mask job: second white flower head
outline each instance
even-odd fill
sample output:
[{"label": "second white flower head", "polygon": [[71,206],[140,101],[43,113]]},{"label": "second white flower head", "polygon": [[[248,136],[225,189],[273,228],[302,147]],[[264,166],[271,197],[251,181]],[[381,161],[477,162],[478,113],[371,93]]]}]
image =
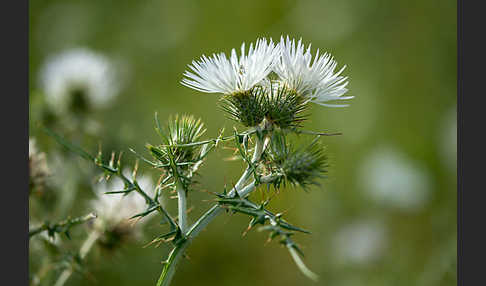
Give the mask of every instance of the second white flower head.
[{"label": "second white flower head", "polygon": [[282,36],[279,44],[280,48],[280,57],[274,69],[276,74],[278,75],[282,84],[302,95],[308,97],[310,101],[321,105],[328,106],[341,107],[347,105],[338,105],[326,104],[325,102],[336,100],[350,99],[354,96],[341,97],[349,90],[345,88],[348,82],[346,77],[340,75],[345,68],[345,66],[335,73],[337,63],[330,54],[326,53],[319,55],[318,49],[312,63],[311,44],[306,50],[301,39],[296,44],[295,39],[290,40],[288,36],[285,40]]}]

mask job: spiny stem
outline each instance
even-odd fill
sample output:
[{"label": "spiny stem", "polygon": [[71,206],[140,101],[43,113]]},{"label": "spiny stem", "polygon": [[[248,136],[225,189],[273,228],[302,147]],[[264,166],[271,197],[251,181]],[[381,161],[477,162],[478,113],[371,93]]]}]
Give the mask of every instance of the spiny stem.
[{"label": "spiny stem", "polygon": [[[196,236],[215,218],[225,209],[217,204],[212,207],[195,222],[186,234],[186,238],[175,247],[171,252],[163,268],[162,272],[156,285],[159,286],[168,286],[175,272],[178,263],[182,257],[185,250]],[[241,196],[245,196],[252,192],[256,187],[255,181],[254,181],[238,192]],[[276,178],[273,174],[260,179],[261,183],[267,183],[272,181]],[[230,193],[237,191],[234,187]]]},{"label": "spiny stem", "polygon": [[[80,249],[79,255],[81,260],[84,259],[89,252],[96,241],[97,241],[101,234],[98,230],[93,230],[83,244]],[[73,272],[73,268],[71,267],[66,269],[61,273],[61,274],[55,284],[55,286],[63,286],[65,283],[69,278]]]},{"label": "spiny stem", "polygon": [[[269,138],[268,136],[264,141],[257,139],[257,141],[255,145],[255,149],[251,160],[251,164],[256,164],[260,159],[268,142]],[[249,178],[251,176],[252,172],[253,171],[252,166],[248,166],[236,184],[234,188],[236,190],[240,190]],[[231,193],[228,195],[233,195],[234,193],[229,192]]]},{"label": "spiny stem", "polygon": [[[159,286],[168,286],[173,278],[177,265],[182,257],[185,250],[196,236],[216,217],[224,210],[220,205],[217,204],[212,207],[196,221],[188,231],[182,233],[185,233],[185,239],[178,244],[171,252],[164,266],[156,285]],[[246,196],[257,187],[254,181],[242,189],[244,183],[248,180],[252,173],[252,167],[248,165],[248,167],[238,181],[234,188],[229,193],[230,196],[237,192],[242,196]],[[252,157],[251,163],[254,164],[260,160],[263,153],[265,144],[263,140],[257,139],[253,156]],[[271,175],[260,179],[261,183],[271,182],[275,177]]]},{"label": "spiny stem", "polygon": [[29,230],[29,238],[37,234],[50,229],[61,229],[65,227],[69,227],[81,224],[97,217],[98,216],[94,213],[90,213],[84,216],[71,219],[67,219],[55,224],[51,225],[47,223],[42,224],[41,226],[30,229]]}]

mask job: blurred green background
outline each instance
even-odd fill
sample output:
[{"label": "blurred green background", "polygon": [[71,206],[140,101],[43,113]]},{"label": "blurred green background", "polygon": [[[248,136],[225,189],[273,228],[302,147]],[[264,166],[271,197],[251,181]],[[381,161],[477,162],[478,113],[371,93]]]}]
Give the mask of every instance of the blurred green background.
[{"label": "blurred green background", "polygon": [[[289,222],[312,231],[312,235],[298,234],[294,238],[303,248],[307,265],[321,277],[316,284],[300,274],[286,250],[276,242],[264,245],[267,235],[254,230],[242,237],[249,219],[241,215],[221,215],[192,244],[173,281],[173,285],[419,285],[456,285],[456,1],[386,1],[382,0],[300,1],[198,1],[194,0],[158,1],[61,0],[57,1],[30,1],[29,57],[30,63],[30,135],[36,138],[40,150],[50,156],[61,149],[38,128],[45,105],[39,79],[39,72],[47,57],[77,47],[88,48],[120,63],[123,82],[119,95],[110,107],[92,112],[88,117],[101,123],[101,131],[94,135],[58,130],[94,154],[100,141],[104,151],[124,150],[128,162],[134,161],[127,147],[143,152],[145,142],[158,143],[153,121],[156,110],[162,121],[174,113],[190,113],[202,118],[208,129],[206,136],[215,137],[221,127],[226,127],[228,135],[234,124],[217,108],[219,95],[204,94],[185,87],[179,83],[186,66],[194,59],[217,52],[226,52],[262,37],[271,37],[275,40],[287,34],[324,51],[330,52],[341,66],[346,65],[345,75],[349,76],[349,94],[355,96],[348,108],[313,107],[305,129],[341,131],[344,135],[324,138],[330,158],[329,178],[307,193],[299,189],[287,189],[271,200],[270,209],[284,212]],[[65,285],[154,285],[169,249],[165,246],[143,248],[153,237],[165,230],[153,219],[145,228],[145,237],[125,244],[115,251],[107,253],[96,249],[88,256],[86,276],[76,273]],[[222,161],[232,153],[223,150],[212,154],[202,168],[201,185],[209,191],[221,191],[224,184],[235,181],[244,168],[243,163]],[[71,207],[58,212],[40,211],[34,198],[30,198],[30,217],[59,219],[67,215],[77,216],[87,212],[86,199],[92,196],[87,184],[76,184],[77,191]],[[52,179],[67,178],[65,166],[71,166],[80,180],[93,181],[94,166],[73,157],[64,157],[61,164],[51,165]],[[189,205],[195,207],[189,216],[193,220],[211,205],[207,192],[191,193]],[[73,240],[65,243],[74,252],[88,230],[80,226],[72,232]],[[36,272],[44,254],[30,246],[30,272]],[[71,187],[62,184],[58,191],[62,194],[73,191]],[[167,202],[174,211],[175,200]]]}]

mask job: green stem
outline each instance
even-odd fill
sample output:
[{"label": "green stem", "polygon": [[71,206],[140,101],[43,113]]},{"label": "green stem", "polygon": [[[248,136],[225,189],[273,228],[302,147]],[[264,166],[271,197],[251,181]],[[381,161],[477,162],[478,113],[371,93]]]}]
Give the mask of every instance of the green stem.
[{"label": "green stem", "polygon": [[178,201],[178,223],[182,233],[186,233],[187,227],[186,208],[187,210],[186,201],[186,192],[184,188],[183,189],[182,184],[179,183],[177,187]]},{"label": "green stem", "polygon": [[[251,164],[253,164],[257,163],[260,159],[266,146],[268,142],[268,136],[265,141],[257,140],[255,147],[255,149],[251,160]],[[244,185],[252,174],[253,170],[252,166],[248,166],[236,184],[234,188],[236,190],[240,190]],[[234,193],[230,193],[231,196]]]},{"label": "green stem", "polygon": [[84,216],[72,219],[67,219],[58,223],[51,225],[47,223],[42,224],[41,226],[30,229],[29,230],[29,238],[44,231],[51,229],[56,230],[62,231],[67,230],[71,227],[76,225],[81,224],[97,217],[95,213],[90,213]]},{"label": "green stem", "polygon": [[[171,252],[163,268],[162,272],[156,285],[159,286],[166,286],[170,285],[171,280],[175,272],[178,263],[182,257],[185,250],[196,236],[215,218],[225,209],[217,204],[212,207],[196,221],[186,234],[185,239],[178,244]],[[256,187],[255,181],[254,181],[238,192],[243,197],[251,193]],[[270,175],[260,179],[261,183],[267,183],[273,181],[276,176],[274,175]],[[230,193],[237,191],[234,187]]]},{"label": "green stem", "polygon": [[[83,244],[80,249],[79,255],[81,260],[84,259],[100,236],[100,232],[96,230],[93,230]],[[61,274],[55,284],[55,286],[63,286],[65,283],[69,278],[73,272],[73,268],[71,267],[66,269],[61,273]]]},{"label": "green stem", "polygon": [[[168,286],[172,280],[178,264],[186,249],[197,235],[216,217],[224,210],[220,205],[217,204],[212,207],[196,221],[188,231],[184,232],[186,237],[171,251],[167,260],[164,265],[163,269],[156,285],[159,286]],[[227,194],[230,196],[237,192],[242,196],[246,196],[247,195],[256,188],[255,181],[243,188],[244,183],[247,181],[253,172],[252,166],[249,166],[242,175],[233,189]],[[267,140],[257,140],[253,156],[251,162],[253,164],[257,163],[260,159],[262,155],[267,142]],[[274,176],[270,175],[265,177],[261,178],[260,182],[263,183],[271,182],[274,178]]]}]

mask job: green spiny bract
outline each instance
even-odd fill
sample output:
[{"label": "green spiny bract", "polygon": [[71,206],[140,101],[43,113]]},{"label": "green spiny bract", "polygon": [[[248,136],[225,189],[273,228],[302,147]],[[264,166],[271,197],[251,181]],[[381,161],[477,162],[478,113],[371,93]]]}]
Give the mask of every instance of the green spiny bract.
[{"label": "green spiny bract", "polygon": [[158,146],[153,146],[147,143],[147,147],[154,158],[161,163],[158,166],[167,171],[170,176],[180,179],[186,187],[191,183],[191,179],[194,173],[197,169],[208,152],[207,145],[194,144],[205,132],[204,125],[200,119],[196,119],[191,115],[177,115],[173,118],[170,118],[167,127],[167,132],[164,134],[157,120],[157,130],[164,143]]},{"label": "green spiny bract", "polygon": [[267,111],[264,98],[264,87],[257,86],[248,91],[225,96],[221,100],[222,102],[221,107],[229,116],[229,118],[242,123],[245,127],[251,127],[259,125],[264,118]]},{"label": "green spiny bract", "polygon": [[324,175],[327,171],[327,157],[322,146],[315,140],[307,146],[297,149],[293,149],[287,141],[283,132],[275,132],[272,137],[272,142],[267,156],[268,166],[271,172],[280,173],[281,177],[274,182],[275,187],[280,187],[280,185],[288,183],[295,186],[300,186],[306,189],[308,185],[318,185],[317,179],[326,177]]},{"label": "green spiny bract", "polygon": [[294,91],[285,87],[277,87],[278,83],[275,83],[274,86],[267,87],[257,86],[246,92],[228,95],[223,97],[221,107],[229,116],[229,118],[239,122],[248,127],[253,127],[259,125],[265,118],[272,125],[284,129],[294,129],[300,127],[301,122],[305,120],[305,115],[301,114],[306,110],[308,101]]},{"label": "green spiny bract", "polygon": [[272,124],[282,129],[294,129],[301,126],[301,122],[305,120],[306,116],[302,114],[307,108],[308,101],[294,91],[285,87],[279,87],[275,90],[272,86],[269,92],[265,97],[266,115],[267,120]]}]

